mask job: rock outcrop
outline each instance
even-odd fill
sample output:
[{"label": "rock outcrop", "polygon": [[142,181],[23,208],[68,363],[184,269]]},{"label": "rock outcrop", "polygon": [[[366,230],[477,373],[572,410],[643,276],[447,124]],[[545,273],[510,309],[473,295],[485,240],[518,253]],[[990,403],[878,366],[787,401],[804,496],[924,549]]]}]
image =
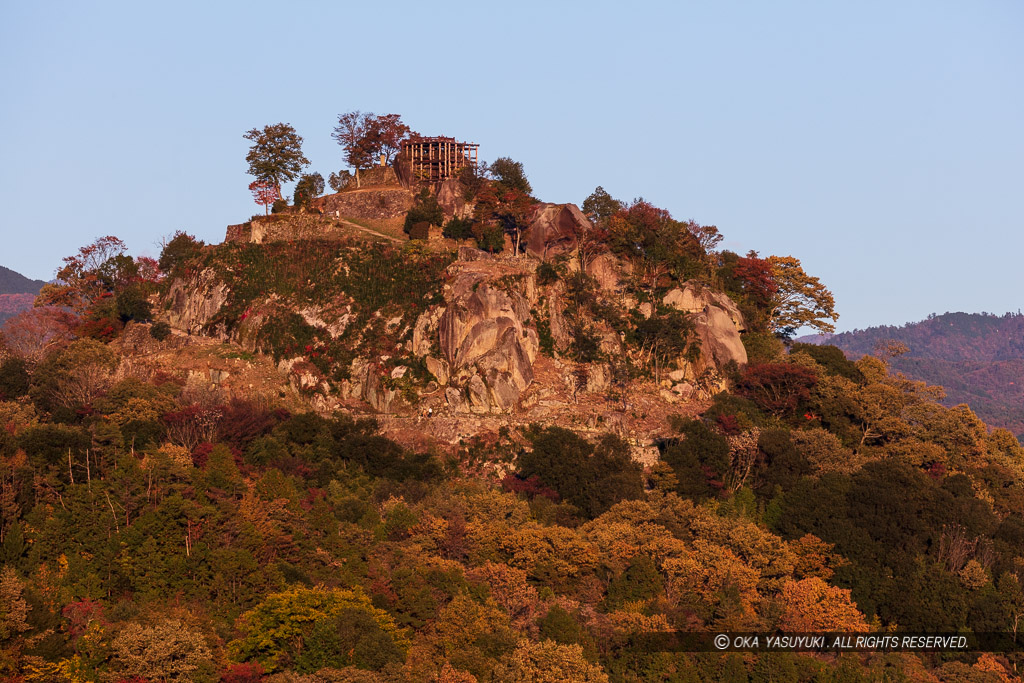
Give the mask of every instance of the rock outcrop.
[{"label": "rock outcrop", "polygon": [[[167,321],[173,327],[191,334],[200,334],[211,320],[215,317],[227,300],[229,289],[227,285],[219,280],[214,270],[208,268],[187,279],[178,279],[172,283],[168,296],[170,305],[167,314]],[[226,331],[221,330],[215,334],[218,338],[227,339]]]},{"label": "rock outcrop", "polygon": [[472,212],[472,207],[466,201],[463,196],[463,186],[456,180],[450,179],[441,182],[438,186],[436,194],[436,198],[439,205],[446,216],[462,218],[467,218]]},{"label": "rock outcrop", "polygon": [[729,314],[722,309],[714,306],[709,306],[693,318],[697,333],[701,341],[702,360],[706,366],[709,361],[713,363],[716,370],[721,370],[732,361],[740,365],[746,365],[748,358],[738,330]]},{"label": "rock outcrop", "polygon": [[541,203],[536,206],[526,233],[525,248],[528,253],[543,260],[559,255],[573,252],[578,246],[578,236],[593,228],[591,223],[575,204],[563,204]]},{"label": "rock outcrop", "polygon": [[687,313],[698,313],[703,312],[710,306],[716,307],[726,312],[738,332],[746,331],[746,323],[736,304],[726,294],[699,287],[692,283],[686,283],[680,288],[671,289],[664,297],[661,303]]},{"label": "rock outcrop", "polygon": [[621,281],[619,273],[620,266],[619,261],[615,256],[610,253],[603,253],[590,260],[586,267],[586,273],[594,278],[600,288],[606,292],[614,292],[618,291]]},{"label": "rock outcrop", "polygon": [[[693,378],[687,372],[677,380],[694,379],[709,372],[720,377],[724,368],[732,362],[744,366],[748,359],[740,334],[746,327],[743,317],[735,303],[724,294],[700,288],[689,282],[681,287],[670,290],[662,299],[663,304],[692,315],[691,320],[701,344],[701,358],[693,369]],[[718,381],[718,388],[724,388],[724,382]],[[691,390],[676,393],[689,395]]]},{"label": "rock outcrop", "polygon": [[[530,311],[530,301],[518,290],[500,288],[477,270],[470,270],[455,276],[451,282],[447,305],[438,322],[438,333],[443,359],[428,358],[429,366],[440,382],[444,374],[448,384],[467,389],[469,408],[475,412],[508,411],[517,403],[521,394],[533,380],[533,366],[539,347],[539,339]],[[450,403],[455,399],[447,392]],[[533,277],[523,273],[521,277]]]}]

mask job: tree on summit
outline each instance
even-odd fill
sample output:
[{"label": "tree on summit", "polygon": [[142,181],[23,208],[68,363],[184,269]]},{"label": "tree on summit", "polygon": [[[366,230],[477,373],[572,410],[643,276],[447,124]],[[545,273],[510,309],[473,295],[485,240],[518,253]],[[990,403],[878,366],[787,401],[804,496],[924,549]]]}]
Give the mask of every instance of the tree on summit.
[{"label": "tree on summit", "polygon": [[248,174],[253,176],[259,181],[269,182],[276,189],[278,198],[282,198],[280,187],[283,182],[291,181],[298,177],[303,167],[308,166],[310,162],[304,155],[301,148],[303,140],[290,124],[280,123],[266,126],[262,129],[253,128],[243,136],[253,142],[245,159],[249,164]]},{"label": "tree on summit", "polygon": [[411,134],[410,128],[401,121],[400,114],[390,114],[377,116],[369,112],[354,111],[340,115],[332,136],[345,151],[345,162],[356,171],[357,186],[359,186],[359,170],[372,166],[378,156],[383,155],[389,164],[400,148],[402,140]]}]

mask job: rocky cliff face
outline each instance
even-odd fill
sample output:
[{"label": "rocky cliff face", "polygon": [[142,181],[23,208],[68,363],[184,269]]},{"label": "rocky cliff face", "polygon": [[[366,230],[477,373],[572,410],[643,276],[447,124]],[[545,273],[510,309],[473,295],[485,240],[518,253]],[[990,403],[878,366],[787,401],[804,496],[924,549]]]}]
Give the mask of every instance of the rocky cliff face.
[{"label": "rocky cliff face", "polygon": [[208,268],[191,277],[177,280],[172,283],[166,301],[168,322],[171,326],[188,334],[204,334],[224,339],[228,338],[224,330],[216,331],[208,330],[206,326],[214,318],[226,301],[229,290],[228,285],[218,279],[214,270]]},{"label": "rocky cliff face", "polygon": [[[340,408],[410,419],[429,410],[438,418],[418,427],[446,440],[457,440],[504,421],[514,423],[549,419],[563,411],[585,426],[614,425],[624,435],[645,445],[658,435],[650,430],[664,429],[666,411],[676,411],[723,388],[726,367],[747,362],[741,336],[745,326],[741,312],[726,295],[686,282],[662,295],[661,304],[687,314],[701,349],[699,358],[682,358],[653,376],[622,380],[614,365],[627,361],[642,370],[649,359],[616,326],[572,307],[568,281],[579,262],[571,236],[586,219],[574,206],[546,205],[534,217],[536,246],[548,256],[561,252],[568,270],[559,280],[539,286],[536,271],[541,261],[531,256],[492,255],[464,246],[436,285],[441,289],[430,305],[408,318],[377,314],[358,317],[345,293],[319,305],[298,305],[270,290],[247,306],[244,317],[229,330],[218,322],[231,301],[231,287],[208,268],[171,284],[165,301],[168,321],[178,330],[236,344],[249,352],[267,352],[271,323],[289,315],[324,339],[333,339],[349,348],[384,329],[400,342],[397,352],[377,350],[380,345],[362,344],[341,373],[324,371],[307,352],[281,356],[276,364],[283,380],[312,406],[324,412]],[[628,286],[629,266],[612,255],[604,254],[587,262],[591,294],[626,321],[654,313],[650,303],[637,303]],[[573,329],[582,323],[596,336],[600,361],[581,364],[572,353]],[[548,352],[541,352],[541,334],[550,334]]]},{"label": "rocky cliff face", "polygon": [[444,390],[445,402],[453,411],[482,413],[511,411],[534,378],[533,367],[539,348],[539,337],[530,309],[536,302],[536,287],[532,267],[498,259],[474,249],[462,248],[459,260],[449,268],[449,278],[444,288],[445,305],[424,312],[418,319],[413,332],[411,351],[425,360],[426,366]]},{"label": "rocky cliff face", "polygon": [[472,215],[473,205],[467,202],[463,196],[463,186],[456,180],[449,179],[440,183],[437,189],[436,196],[438,203],[445,215],[450,217],[467,218]]}]

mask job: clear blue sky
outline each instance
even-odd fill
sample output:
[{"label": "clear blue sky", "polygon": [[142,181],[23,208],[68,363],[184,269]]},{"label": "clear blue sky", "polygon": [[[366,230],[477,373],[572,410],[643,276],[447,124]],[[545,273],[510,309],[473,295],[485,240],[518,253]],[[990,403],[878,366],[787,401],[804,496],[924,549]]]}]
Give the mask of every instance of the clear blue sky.
[{"label": "clear blue sky", "polygon": [[211,242],[222,241],[225,227],[258,211],[247,189],[245,130],[289,121],[305,139],[305,153],[323,176],[342,167],[340,148],[329,136],[339,114],[354,109],[400,114],[416,131],[478,141],[484,160],[507,155],[523,162],[538,197],[548,201],[580,203],[599,183],[621,200],[642,196],[682,218],[718,225],[732,250],[796,256],[836,294],[840,329],[900,323],[951,310],[1003,312],[1024,307],[1020,266],[1024,235],[1024,4],[1016,0],[805,2],[515,2],[511,3],[7,2],[0,11],[0,203],[0,263],[35,278],[51,278],[61,258],[103,234],[120,235],[135,253],[156,254],[159,239],[181,228]]}]

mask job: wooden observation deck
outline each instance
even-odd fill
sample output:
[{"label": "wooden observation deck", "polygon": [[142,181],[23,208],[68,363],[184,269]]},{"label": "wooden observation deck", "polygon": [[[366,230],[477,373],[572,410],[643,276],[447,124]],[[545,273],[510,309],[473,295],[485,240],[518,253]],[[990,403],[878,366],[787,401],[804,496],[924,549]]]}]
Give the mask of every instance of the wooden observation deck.
[{"label": "wooden observation deck", "polygon": [[410,166],[413,179],[417,181],[436,182],[456,177],[461,169],[471,165],[475,167],[478,163],[478,143],[459,142],[450,137],[415,137],[402,142],[402,152],[404,159]]}]

